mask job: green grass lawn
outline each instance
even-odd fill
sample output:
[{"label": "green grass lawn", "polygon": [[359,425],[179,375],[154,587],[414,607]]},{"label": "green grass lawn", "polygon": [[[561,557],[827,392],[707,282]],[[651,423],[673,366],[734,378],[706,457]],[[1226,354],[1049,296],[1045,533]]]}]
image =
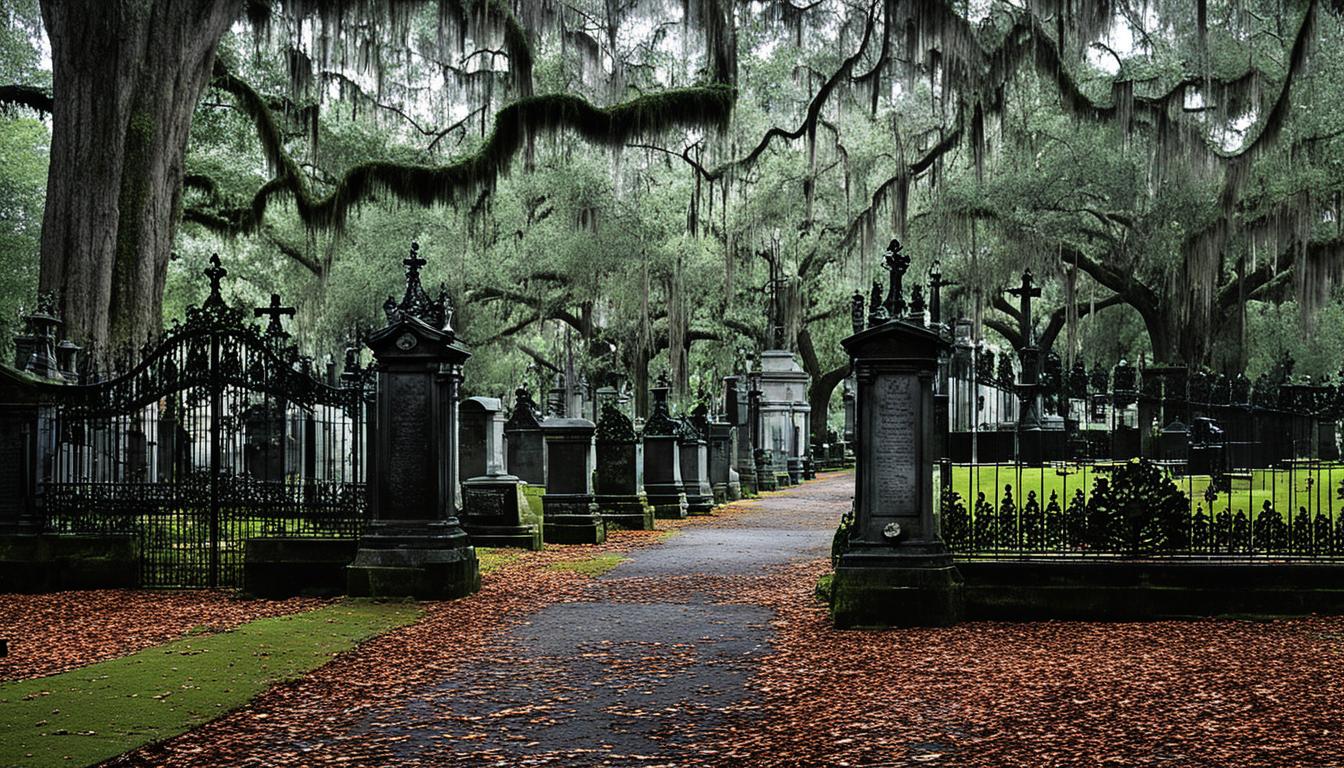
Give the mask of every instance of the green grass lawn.
[{"label": "green grass lawn", "polygon": [[[1213,505],[1213,510],[1244,510],[1249,515],[1259,512],[1265,500],[1271,500],[1277,510],[1286,516],[1304,506],[1314,515],[1318,511],[1340,513],[1344,504],[1336,495],[1340,482],[1344,480],[1344,464],[1324,464],[1293,469],[1264,469],[1248,470],[1233,479],[1231,492],[1219,491]],[[1011,485],[1013,496],[1019,507],[1025,502],[1028,492],[1034,491],[1042,507],[1048,503],[1052,491],[1058,494],[1060,506],[1065,506],[1079,488],[1088,494],[1097,479],[1110,476],[1087,465],[1068,464],[1041,468],[1010,465],[981,465],[974,468],[957,464],[953,469],[953,490],[960,494],[969,506],[981,491],[996,507],[1004,494],[1004,485]],[[1192,512],[1200,504],[1209,509],[1204,495],[1212,479],[1207,475],[1172,476],[1177,485],[1191,500]]]},{"label": "green grass lawn", "polygon": [[550,570],[568,571],[595,576],[600,576],[612,570],[627,558],[618,554],[600,554],[581,560],[558,562],[547,566]]},{"label": "green grass lawn", "polygon": [[367,639],[417,619],[421,610],[413,603],[344,602],[304,613],[256,620],[224,633],[191,636],[130,655],[52,676],[0,684],[0,766],[83,766],[97,763],[137,747],[182,733],[243,705],[276,683],[301,676]]}]

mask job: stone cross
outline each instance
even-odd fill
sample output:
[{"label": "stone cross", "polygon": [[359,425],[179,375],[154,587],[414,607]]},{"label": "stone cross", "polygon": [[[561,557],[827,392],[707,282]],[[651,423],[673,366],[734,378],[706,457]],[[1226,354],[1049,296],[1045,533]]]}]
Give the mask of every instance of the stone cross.
[{"label": "stone cross", "polygon": [[1041,297],[1041,289],[1033,284],[1033,277],[1029,269],[1024,271],[1021,285],[1016,288],[1009,289],[1005,292],[1020,297],[1020,316],[1019,327],[1024,347],[1030,347],[1033,341],[1031,337],[1033,328],[1031,309],[1031,298]]},{"label": "stone cross", "polygon": [[288,338],[289,334],[284,331],[281,321],[282,316],[294,317],[296,313],[296,308],[282,306],[280,297],[278,293],[271,293],[269,306],[254,308],[254,317],[268,316],[269,320],[266,330],[267,337],[282,338]]},{"label": "stone cross", "polygon": [[944,280],[940,262],[936,259],[929,272],[930,308],[930,322],[935,325],[941,323],[941,288],[957,285],[955,281]]},{"label": "stone cross", "polygon": [[210,281],[210,295],[207,299],[207,303],[222,303],[221,284],[222,279],[228,272],[222,267],[220,259],[217,253],[211,255],[210,262],[211,266],[202,272]]},{"label": "stone cross", "polygon": [[902,285],[903,277],[910,265],[910,258],[902,252],[902,246],[897,239],[892,239],[883,259],[890,274],[890,281],[888,293],[884,305],[888,317],[894,319],[904,317],[906,312],[906,304]]}]

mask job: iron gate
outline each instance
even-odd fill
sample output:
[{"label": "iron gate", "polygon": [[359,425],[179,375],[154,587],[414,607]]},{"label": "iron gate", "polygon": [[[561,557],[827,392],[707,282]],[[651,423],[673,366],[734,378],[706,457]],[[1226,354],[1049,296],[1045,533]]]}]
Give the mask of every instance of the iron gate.
[{"label": "iron gate", "polygon": [[202,306],[189,308],[185,322],[174,324],[157,344],[147,346],[126,372],[101,382],[65,386],[52,412],[41,501],[46,531],[132,535],[139,544],[142,585],[156,587],[211,587],[240,585],[244,542],[253,537],[300,536],[357,537],[366,513],[364,476],[366,377],[351,352],[339,377],[330,363],[324,380],[313,372],[312,363],[288,343],[279,318],[294,311],[279,306],[278,296],[255,314],[271,316],[267,329],[261,330],[222,300],[219,283],[224,274],[216,256],[207,271],[212,291]]}]

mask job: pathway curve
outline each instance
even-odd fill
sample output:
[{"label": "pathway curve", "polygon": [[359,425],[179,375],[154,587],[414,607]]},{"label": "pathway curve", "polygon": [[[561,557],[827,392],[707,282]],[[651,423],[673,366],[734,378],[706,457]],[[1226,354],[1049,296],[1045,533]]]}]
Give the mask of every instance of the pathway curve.
[{"label": "pathway curve", "polygon": [[500,637],[488,662],[462,669],[415,701],[368,714],[361,726],[397,745],[396,753],[410,762],[449,758],[507,764],[657,764],[712,757],[708,735],[736,727],[749,727],[752,693],[748,684],[756,664],[769,649],[773,611],[748,599],[751,585],[780,565],[826,556],[836,521],[852,498],[852,476],[838,473],[762,499],[747,510],[681,529],[658,546],[643,548],[570,600],[550,605]]}]

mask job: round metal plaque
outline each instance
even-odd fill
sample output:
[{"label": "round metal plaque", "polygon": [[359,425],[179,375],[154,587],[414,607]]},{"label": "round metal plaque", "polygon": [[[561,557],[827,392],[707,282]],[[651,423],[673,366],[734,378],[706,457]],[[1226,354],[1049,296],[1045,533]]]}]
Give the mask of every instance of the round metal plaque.
[{"label": "round metal plaque", "polygon": [[884,527],[883,531],[883,535],[887,540],[892,541],[898,540],[902,533],[901,525],[897,522],[891,522]]},{"label": "round metal plaque", "polygon": [[415,347],[418,343],[416,338],[411,333],[406,333],[397,339],[396,346],[403,351],[409,350]]}]

